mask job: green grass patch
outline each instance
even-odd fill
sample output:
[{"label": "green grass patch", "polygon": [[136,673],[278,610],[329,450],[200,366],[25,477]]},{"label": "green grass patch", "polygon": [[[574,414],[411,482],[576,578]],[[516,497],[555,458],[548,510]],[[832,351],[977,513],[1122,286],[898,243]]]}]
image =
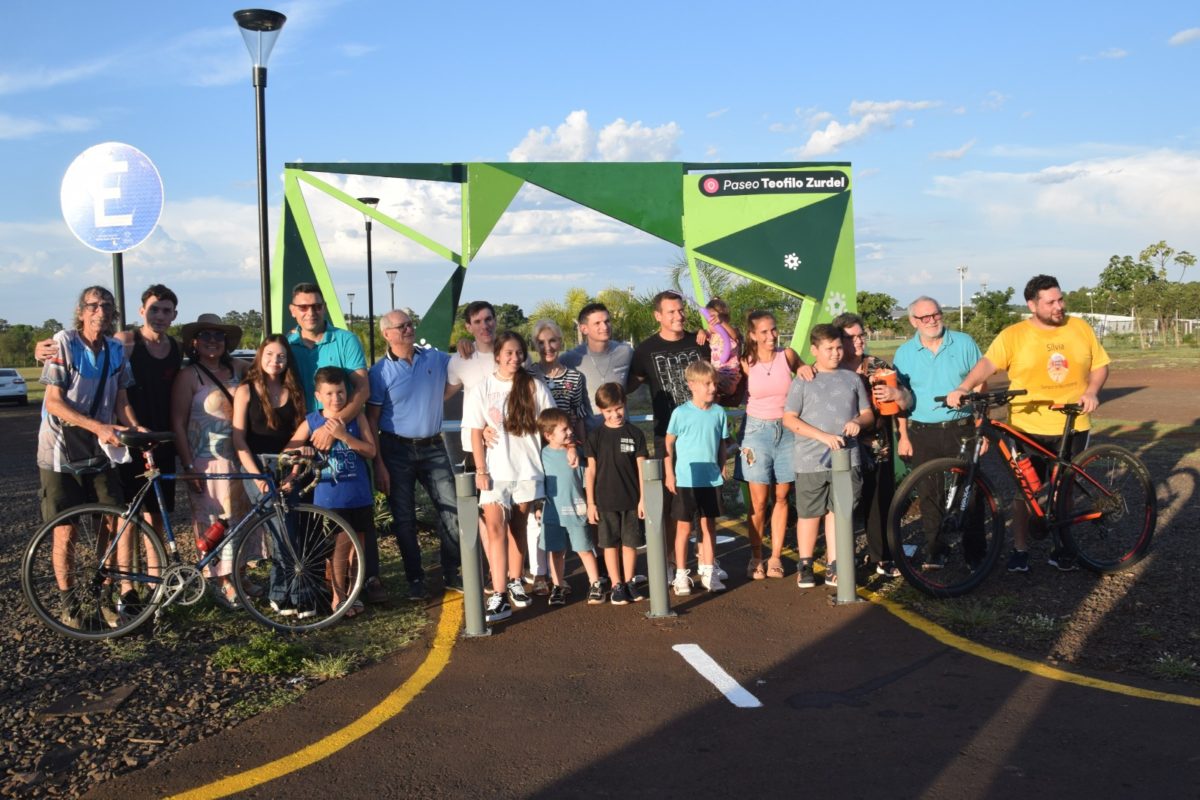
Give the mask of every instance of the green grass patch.
[{"label": "green grass patch", "polygon": [[252,637],[248,642],[227,644],[220,647],[212,657],[212,665],[219,669],[237,669],[249,673],[273,675],[293,675],[300,672],[304,660],[309,654],[308,648],[270,632],[263,632]]},{"label": "green grass patch", "polygon": [[1004,613],[993,604],[975,600],[950,599],[935,605],[927,606],[925,610],[938,621],[957,628],[972,630],[991,628],[1000,623]]},{"label": "green grass patch", "polygon": [[1170,652],[1163,652],[1150,667],[1151,671],[1156,675],[1163,678],[1175,680],[1200,678],[1200,665],[1193,658]]},{"label": "green grass patch", "polygon": [[282,708],[292,703],[304,694],[304,689],[300,687],[294,688],[281,688],[266,691],[238,701],[229,709],[229,715],[236,718],[245,719],[264,712]]},{"label": "green grass patch", "polygon": [[334,654],[322,654],[303,659],[301,665],[302,674],[306,677],[315,680],[321,681],[342,678],[354,671],[358,661],[357,654],[349,652]]}]

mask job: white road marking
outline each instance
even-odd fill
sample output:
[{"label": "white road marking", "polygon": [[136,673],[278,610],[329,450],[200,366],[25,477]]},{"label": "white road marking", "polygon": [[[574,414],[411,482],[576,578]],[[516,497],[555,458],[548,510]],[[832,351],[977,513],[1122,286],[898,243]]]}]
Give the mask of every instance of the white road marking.
[{"label": "white road marking", "polygon": [[735,680],[710,656],[697,644],[682,644],[673,646],[673,650],[677,652],[703,677],[711,683],[735,706],[741,708],[756,708],[764,706],[759,700]]}]

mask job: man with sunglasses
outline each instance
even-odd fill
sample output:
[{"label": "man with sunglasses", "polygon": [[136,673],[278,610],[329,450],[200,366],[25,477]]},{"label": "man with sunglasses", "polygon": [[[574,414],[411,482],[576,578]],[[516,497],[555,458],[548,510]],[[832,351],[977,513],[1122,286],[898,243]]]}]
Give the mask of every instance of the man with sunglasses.
[{"label": "man with sunglasses", "polygon": [[[945,328],[941,305],[931,297],[920,296],[909,304],[909,320],[916,334],[896,350],[894,362],[899,382],[911,391],[914,401],[911,412],[898,420],[898,454],[915,468],[936,458],[959,456],[961,440],[970,433],[972,417],[968,409],[955,408],[933,401],[935,397],[947,395],[958,387],[983,355],[970,334]],[[942,563],[935,552],[926,562],[926,568],[937,569]],[[923,510],[930,520],[937,517],[937,509],[931,505]],[[986,383],[982,380],[973,386],[975,391],[986,391]]]},{"label": "man with sunglasses", "polygon": [[410,599],[421,600],[428,596],[416,527],[415,489],[418,479],[425,488],[437,512],[441,542],[440,554],[445,588],[462,592],[457,505],[452,466],[441,433],[444,400],[460,387],[448,382],[449,355],[433,348],[416,348],[415,326],[407,313],[395,309],[380,317],[380,330],[389,347],[385,354],[369,371],[370,394],[366,414],[372,430],[380,433],[374,469],[377,487],[387,496],[394,520],[393,529],[403,558]]},{"label": "man with sunglasses", "polygon": [[[293,289],[289,310],[298,325],[288,336],[299,379],[305,392],[306,404],[311,412],[322,407],[315,396],[315,374],[320,367],[333,366],[343,369],[350,377],[352,392],[346,407],[336,416],[347,422],[356,419],[363,410],[369,394],[367,366],[361,343],[352,332],[334,326],[326,320],[326,306],[320,289],[315,283],[299,283]],[[312,442],[317,449],[328,450],[333,444],[333,437],[323,429],[313,433]]]}]

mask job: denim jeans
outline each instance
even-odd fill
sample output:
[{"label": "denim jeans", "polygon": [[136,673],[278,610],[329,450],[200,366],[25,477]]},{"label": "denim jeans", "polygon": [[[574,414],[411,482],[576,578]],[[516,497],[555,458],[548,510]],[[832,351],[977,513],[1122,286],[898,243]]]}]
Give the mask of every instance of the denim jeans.
[{"label": "denim jeans", "polygon": [[458,574],[461,560],[454,476],[445,446],[440,441],[430,444],[417,445],[405,443],[387,433],[380,436],[382,457],[390,479],[389,505],[393,515],[393,529],[404,563],[406,578],[410,581],[424,579],[419,545],[417,540],[415,488],[418,479],[426,491],[436,511],[440,540],[440,557],[444,578],[448,579]]},{"label": "denim jeans", "polygon": [[[271,566],[269,576],[268,599],[280,604],[288,600],[294,604],[299,601],[294,585],[289,584],[289,576],[293,570],[293,564],[290,554],[293,550],[295,532],[292,528],[295,520],[287,519],[288,530],[281,529],[278,519],[272,514],[269,524],[271,532],[271,541],[268,549],[271,554]],[[262,494],[253,480],[244,480],[243,484],[250,503],[256,502]],[[288,539],[293,541],[289,547]]]}]

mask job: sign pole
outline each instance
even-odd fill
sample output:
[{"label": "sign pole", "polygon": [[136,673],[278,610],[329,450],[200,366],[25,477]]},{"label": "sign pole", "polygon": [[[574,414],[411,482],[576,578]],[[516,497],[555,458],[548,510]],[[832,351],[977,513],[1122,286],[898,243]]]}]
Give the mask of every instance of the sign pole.
[{"label": "sign pole", "polygon": [[123,267],[123,252],[112,253],[114,295],[117,305],[117,331],[125,330],[126,318]]}]

